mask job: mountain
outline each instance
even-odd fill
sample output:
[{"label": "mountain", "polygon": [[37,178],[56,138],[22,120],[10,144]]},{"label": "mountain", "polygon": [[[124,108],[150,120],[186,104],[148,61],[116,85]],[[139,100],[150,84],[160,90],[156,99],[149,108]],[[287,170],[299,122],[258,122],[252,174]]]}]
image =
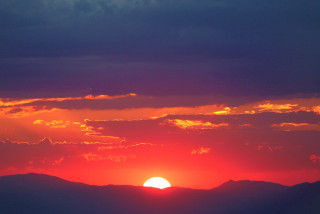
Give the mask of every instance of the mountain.
[{"label": "mountain", "polygon": [[320,213],[320,182],[310,183],[305,183],[290,187],[284,186],[278,184],[258,181],[229,181],[216,188],[208,190],[203,190],[173,187],[162,190],[158,189],[134,186],[122,186],[118,185],[96,186],[67,181],[57,177],[41,174],[27,174],[13,175],[0,177],[0,214],[83,214],[128,213],[204,213],[227,214],[245,213],[246,214],[261,214],[280,213],[307,214]]}]

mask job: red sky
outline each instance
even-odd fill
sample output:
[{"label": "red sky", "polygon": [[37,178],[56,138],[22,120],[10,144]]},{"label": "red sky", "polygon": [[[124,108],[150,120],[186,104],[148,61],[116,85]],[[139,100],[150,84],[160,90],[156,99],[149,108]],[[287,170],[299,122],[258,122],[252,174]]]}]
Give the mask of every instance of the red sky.
[{"label": "red sky", "polygon": [[[320,137],[320,98],[314,97],[265,100],[230,106],[215,102],[214,97],[202,97],[207,102],[203,105],[196,105],[200,98],[196,96],[180,97],[160,97],[142,96],[132,93],[118,96],[93,96],[58,98],[14,99],[7,98],[0,101],[0,131],[1,175],[31,172],[47,173],[71,180],[100,185],[113,184],[121,184],[142,185],[149,177],[160,176],[166,178],[175,186],[198,188],[210,188],[230,179],[238,180],[243,179],[270,181],[288,185],[320,179],[320,148],[318,144]],[[172,99],[177,101],[172,106]]]}]

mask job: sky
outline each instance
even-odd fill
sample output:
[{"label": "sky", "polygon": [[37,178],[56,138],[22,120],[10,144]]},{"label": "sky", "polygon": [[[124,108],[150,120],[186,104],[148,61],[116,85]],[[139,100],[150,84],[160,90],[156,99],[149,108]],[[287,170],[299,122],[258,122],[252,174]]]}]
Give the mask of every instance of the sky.
[{"label": "sky", "polygon": [[269,0],[197,0],[28,0],[0,0],[0,175],[34,172],[44,173],[75,181],[98,185],[142,185],[148,178],[157,176],[166,178],[173,186],[209,189],[229,180],[262,180],[289,185],[320,180],[320,143],[320,2],[316,0]]}]

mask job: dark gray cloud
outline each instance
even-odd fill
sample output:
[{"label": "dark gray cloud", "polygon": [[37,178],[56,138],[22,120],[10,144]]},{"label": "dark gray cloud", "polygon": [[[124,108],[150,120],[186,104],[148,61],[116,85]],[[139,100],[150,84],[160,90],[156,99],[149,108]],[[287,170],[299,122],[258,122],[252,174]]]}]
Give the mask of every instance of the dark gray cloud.
[{"label": "dark gray cloud", "polygon": [[1,83],[0,90],[1,96],[20,96],[24,94],[69,94],[97,93],[115,94],[132,92],[156,95],[181,94],[195,94],[252,95],[259,96],[304,93],[320,93],[319,72],[320,29],[319,1],[311,0],[306,2],[299,0],[288,1],[236,0],[221,1],[203,0],[199,1],[155,0],[138,0],[134,1],[124,0],[32,0],[28,1],[18,0],[2,0],[0,4],[0,59]]}]

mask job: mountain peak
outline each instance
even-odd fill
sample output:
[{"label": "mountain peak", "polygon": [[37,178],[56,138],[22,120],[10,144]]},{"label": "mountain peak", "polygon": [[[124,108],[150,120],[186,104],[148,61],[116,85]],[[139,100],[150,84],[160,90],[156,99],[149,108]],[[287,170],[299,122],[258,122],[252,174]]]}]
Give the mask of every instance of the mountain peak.
[{"label": "mountain peak", "polygon": [[248,192],[262,192],[260,191],[266,192],[264,191],[270,192],[277,191],[281,191],[288,188],[289,187],[280,184],[262,181],[241,180],[238,181],[230,180],[221,185],[213,189],[213,190],[223,192],[245,191]]}]

